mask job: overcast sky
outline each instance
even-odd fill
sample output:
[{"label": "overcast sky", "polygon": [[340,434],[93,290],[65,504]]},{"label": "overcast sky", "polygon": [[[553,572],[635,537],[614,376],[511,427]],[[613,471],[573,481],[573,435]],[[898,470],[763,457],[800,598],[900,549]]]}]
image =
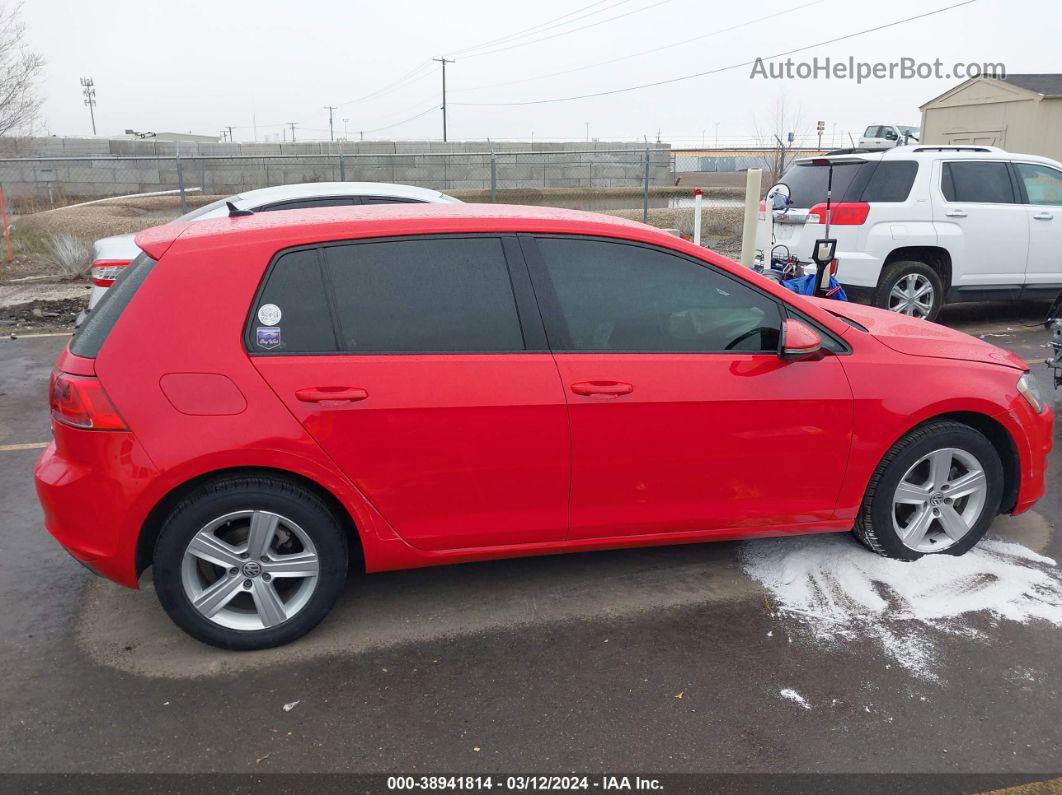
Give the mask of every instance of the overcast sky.
[{"label": "overcast sky", "polygon": [[[297,121],[297,140],[328,139],[328,105],[335,105],[335,136],[413,139],[441,138],[439,56],[457,59],[447,70],[450,139],[562,140],[592,138],[617,140],[647,137],[684,145],[713,144],[718,126],[719,144],[748,143],[749,136],[774,130],[778,103],[784,97],[787,117],[799,117],[798,135],[812,135],[817,120],[826,121],[827,136],[858,132],[871,121],[918,125],[918,106],[960,82],[956,79],[868,80],[752,80],[748,66],[646,89],[572,101],[527,105],[476,105],[463,103],[512,103],[592,94],[717,69],[802,47],[950,5],[960,0],[890,0],[874,3],[845,0],[758,0],[752,3],[705,0],[548,0],[532,3],[501,0],[300,0],[258,0],[254,2],[107,0],[29,0],[23,10],[31,44],[48,59],[42,84],[46,132],[59,135],[92,134],[78,79],[89,75],[96,81],[98,133],[121,134],[126,128],[213,134],[232,124],[236,141],[280,140],[284,122]],[[1009,72],[1062,72],[1062,17],[1059,0],[977,0],[967,6],[795,54],[793,59],[888,61],[906,57],[928,61],[1003,62]]]}]

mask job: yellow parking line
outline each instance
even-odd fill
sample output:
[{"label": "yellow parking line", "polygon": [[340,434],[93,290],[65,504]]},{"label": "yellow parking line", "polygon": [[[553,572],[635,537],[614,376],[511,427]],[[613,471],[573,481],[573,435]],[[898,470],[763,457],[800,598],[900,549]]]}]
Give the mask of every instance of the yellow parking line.
[{"label": "yellow parking line", "polygon": [[49,442],[41,442],[39,443],[26,443],[16,444],[0,445],[0,452],[35,449],[42,449],[48,446]]}]

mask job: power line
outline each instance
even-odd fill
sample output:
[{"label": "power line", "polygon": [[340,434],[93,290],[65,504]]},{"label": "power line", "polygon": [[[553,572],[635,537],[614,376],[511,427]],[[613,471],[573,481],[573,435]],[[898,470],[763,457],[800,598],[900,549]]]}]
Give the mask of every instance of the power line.
[{"label": "power line", "polygon": [[518,42],[483,52],[476,52],[463,57],[471,58],[500,53],[516,48],[536,44],[556,38],[585,30],[655,8],[659,6],[674,1],[672,0],[657,0],[657,2],[620,14],[579,27],[559,32],[533,40]]},{"label": "power line", "polygon": [[548,99],[514,102],[452,103],[461,106],[497,107],[502,106],[523,106],[556,103],[619,94],[679,82],[732,70],[752,65],[758,60],[767,61],[867,34],[938,14],[977,2],[979,0],[965,0],[955,4],[881,25],[756,59],[686,75],[617,89],[572,96]]},{"label": "power line", "polygon": [[[354,99],[339,103],[339,107],[343,107],[371,99],[381,94],[405,84],[418,81],[432,73],[431,66],[431,61],[428,60],[421,63],[402,77],[370,93]],[[427,67],[429,70],[419,75],[416,74]]]},{"label": "power line", "polygon": [[394,128],[406,124],[406,123],[422,117],[430,113],[434,112],[439,109],[437,105],[434,105],[426,110],[395,123],[381,127],[360,131],[363,133],[372,133]]},{"label": "power line", "polygon": [[[569,21],[560,24],[569,24],[580,19],[597,13],[601,13],[619,5],[624,4],[632,0],[620,0],[616,2],[612,0],[596,0],[596,1],[559,16],[513,33],[454,51],[454,55],[462,54],[493,46],[518,38],[539,33],[545,28],[554,26],[552,24],[566,19]],[[569,18],[607,2],[613,2],[610,6],[590,13],[576,19],[568,19]]]},{"label": "power line", "polygon": [[673,48],[729,32],[822,3],[825,0],[813,0],[802,5],[787,9],[703,34],[664,45],[606,60],[555,72],[498,83],[455,89],[459,92],[480,90],[491,88],[504,87],[552,77],[561,76],[589,69],[612,64]]}]

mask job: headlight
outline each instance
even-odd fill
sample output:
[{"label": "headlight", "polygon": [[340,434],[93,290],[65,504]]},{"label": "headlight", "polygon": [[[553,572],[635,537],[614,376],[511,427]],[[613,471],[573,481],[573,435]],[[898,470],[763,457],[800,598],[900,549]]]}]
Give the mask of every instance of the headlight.
[{"label": "headlight", "polygon": [[1038,413],[1042,412],[1045,406],[1045,401],[1040,392],[1039,386],[1031,373],[1025,372],[1019,379],[1017,383],[1017,389],[1025,398],[1034,409]]}]

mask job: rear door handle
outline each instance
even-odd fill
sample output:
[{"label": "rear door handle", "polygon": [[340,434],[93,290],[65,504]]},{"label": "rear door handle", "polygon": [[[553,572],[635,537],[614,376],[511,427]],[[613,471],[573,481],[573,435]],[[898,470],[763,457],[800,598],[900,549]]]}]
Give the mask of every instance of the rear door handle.
[{"label": "rear door handle", "polygon": [[352,387],[314,387],[298,389],[295,394],[299,401],[314,403],[346,403],[360,401],[367,398],[368,394],[365,389]]},{"label": "rear door handle", "polygon": [[572,392],[578,395],[587,396],[601,395],[604,396],[619,396],[633,392],[633,386],[628,383],[613,381],[588,381],[573,383],[570,387]]},{"label": "rear door handle", "polygon": [[1039,220],[1053,220],[1053,214],[1043,211],[1033,216],[1034,219]]},{"label": "rear door handle", "polygon": [[967,217],[967,213],[962,210],[952,210],[947,212],[944,214],[948,217],[964,218]]}]

